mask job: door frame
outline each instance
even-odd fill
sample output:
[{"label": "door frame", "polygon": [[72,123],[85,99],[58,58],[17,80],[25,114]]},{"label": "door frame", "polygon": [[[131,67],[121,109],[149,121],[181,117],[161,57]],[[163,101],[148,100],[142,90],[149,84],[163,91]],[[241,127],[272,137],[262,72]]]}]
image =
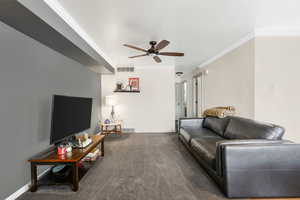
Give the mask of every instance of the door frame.
[{"label": "door frame", "polygon": [[[178,83],[175,83],[176,93],[175,99],[176,107],[175,106],[176,112],[176,119],[179,118],[183,117],[187,117],[187,112],[188,96],[188,88],[187,81],[185,80]],[[178,111],[178,103],[180,103],[180,114]],[[179,91],[180,89],[180,93],[178,93]]]},{"label": "door frame", "polygon": [[193,76],[193,113],[195,117],[201,117],[203,112],[204,106],[204,76],[201,74],[203,73],[196,74],[198,75]]}]

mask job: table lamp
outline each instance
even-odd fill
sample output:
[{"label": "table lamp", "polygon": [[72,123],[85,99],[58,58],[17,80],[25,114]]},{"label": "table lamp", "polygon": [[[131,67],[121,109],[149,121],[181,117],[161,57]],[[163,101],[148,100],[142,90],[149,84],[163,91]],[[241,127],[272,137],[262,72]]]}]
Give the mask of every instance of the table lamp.
[{"label": "table lamp", "polygon": [[112,95],[107,96],[105,97],[105,101],[106,105],[111,106],[112,106],[111,115],[111,119],[113,123],[115,119],[114,105],[115,106],[117,102],[116,101],[115,97]]}]

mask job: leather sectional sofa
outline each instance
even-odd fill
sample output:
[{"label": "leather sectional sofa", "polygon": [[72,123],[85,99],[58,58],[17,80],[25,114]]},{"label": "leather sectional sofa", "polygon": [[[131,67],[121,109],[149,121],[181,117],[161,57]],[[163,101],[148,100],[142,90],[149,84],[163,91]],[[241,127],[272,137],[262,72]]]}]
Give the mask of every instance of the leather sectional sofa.
[{"label": "leather sectional sofa", "polygon": [[258,122],[253,120],[237,117],[227,117],[222,119],[211,117],[205,118],[185,118],[179,120],[179,138],[185,145],[208,173],[213,178],[223,191],[228,198],[273,197],[300,197],[300,145],[282,139],[284,132],[284,128],[276,125]]}]

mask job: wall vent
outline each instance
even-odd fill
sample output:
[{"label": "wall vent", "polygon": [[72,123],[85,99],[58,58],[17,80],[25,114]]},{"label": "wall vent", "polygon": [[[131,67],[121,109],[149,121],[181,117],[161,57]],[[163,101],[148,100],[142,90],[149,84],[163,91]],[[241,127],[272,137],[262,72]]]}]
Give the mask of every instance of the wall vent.
[{"label": "wall vent", "polygon": [[134,67],[117,67],[117,72],[134,72]]}]

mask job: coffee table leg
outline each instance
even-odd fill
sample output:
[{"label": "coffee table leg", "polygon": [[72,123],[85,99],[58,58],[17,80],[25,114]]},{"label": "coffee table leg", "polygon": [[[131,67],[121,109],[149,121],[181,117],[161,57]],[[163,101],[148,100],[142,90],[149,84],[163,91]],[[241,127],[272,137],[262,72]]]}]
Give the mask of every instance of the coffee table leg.
[{"label": "coffee table leg", "polygon": [[72,166],[73,182],[73,186],[72,190],[76,192],[77,190],[78,192],[79,184],[78,169],[77,163],[74,163]]},{"label": "coffee table leg", "polygon": [[37,188],[37,167],[35,163],[31,163],[31,185],[32,183],[30,190],[32,192],[36,192]]},{"label": "coffee table leg", "polygon": [[104,157],[104,137],[101,142],[101,156]]}]

